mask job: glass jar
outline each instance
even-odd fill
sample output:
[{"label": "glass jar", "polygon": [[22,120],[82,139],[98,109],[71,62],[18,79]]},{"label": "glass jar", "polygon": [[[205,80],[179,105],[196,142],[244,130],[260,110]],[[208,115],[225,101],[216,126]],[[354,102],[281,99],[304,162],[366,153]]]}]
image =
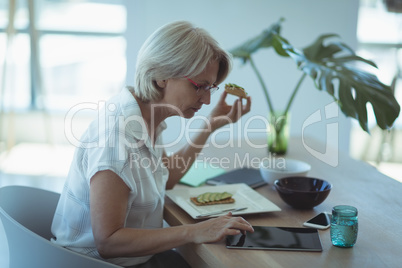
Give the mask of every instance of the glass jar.
[{"label": "glass jar", "polygon": [[357,238],[358,230],[358,212],[356,208],[351,206],[343,205],[333,207],[332,212],[331,227],[330,232],[331,240],[333,245],[339,247],[353,247],[356,242]]},{"label": "glass jar", "polygon": [[268,152],[276,156],[285,155],[288,149],[289,133],[290,117],[290,113],[284,114],[280,112],[275,112],[274,114],[270,113],[268,117],[269,117],[269,121],[268,136]]}]

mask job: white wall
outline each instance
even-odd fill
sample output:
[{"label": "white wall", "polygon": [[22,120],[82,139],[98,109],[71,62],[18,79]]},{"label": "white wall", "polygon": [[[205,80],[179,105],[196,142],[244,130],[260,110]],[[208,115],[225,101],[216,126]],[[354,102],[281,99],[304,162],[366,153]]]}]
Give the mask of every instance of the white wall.
[{"label": "white wall", "polygon": [[[359,0],[280,0],[202,0],[191,0],[187,1],[175,0],[166,1],[162,0],[148,0],[146,1],[128,1],[128,63],[127,84],[133,84],[135,67],[136,54],[145,39],[156,29],[166,23],[176,20],[187,20],[209,31],[225,49],[230,50],[248,39],[258,34],[282,17],[286,19],[283,24],[282,33],[292,44],[299,48],[305,47],[314,41],[316,37],[324,33],[338,33],[344,42],[355,48],[357,44],[356,35],[358,6]],[[350,121],[343,116],[338,108],[334,111],[340,113],[334,118],[326,120],[324,110],[326,105],[331,104],[332,100],[327,93],[318,91],[307,77],[292,106],[291,135],[310,135],[323,141],[327,139],[326,127],[329,122],[338,127],[340,134],[330,133],[329,137],[331,144],[336,144],[338,139],[341,149],[348,150],[349,145]],[[270,50],[260,52],[253,58],[263,75],[265,81],[269,88],[275,109],[284,109],[286,103],[301,74],[291,59],[280,58]],[[235,60],[234,69],[225,82],[233,82],[244,86],[252,97],[253,103],[251,111],[236,128],[234,138],[243,137],[244,127],[247,121],[258,116],[267,116],[268,108],[261,88],[254,74],[249,65],[243,66],[239,60]],[[174,141],[185,121],[176,118],[168,120],[169,126],[165,133],[165,141]],[[310,125],[302,131],[302,127],[307,118],[320,109],[324,120]],[[202,109],[198,114],[207,115],[216,102],[216,95],[210,106]],[[264,128],[263,122],[254,120],[253,128]],[[265,137],[265,133],[258,133],[251,137]],[[224,140],[229,138],[228,133],[219,136]]]},{"label": "white wall", "polygon": [[[128,22],[127,37],[128,41],[127,60],[127,84],[133,85],[136,58],[138,50],[147,37],[156,29],[166,23],[176,20],[188,20],[210,32],[224,48],[229,50],[258,34],[283,16],[286,20],[283,24],[282,33],[295,46],[301,48],[311,43],[315,38],[324,33],[338,33],[351,47],[357,47],[356,32],[358,5],[358,0],[249,0],[245,1],[237,0],[149,0],[145,1],[133,0],[126,1],[128,10]],[[339,115],[334,118],[312,124],[303,130],[303,123],[315,112],[320,110],[325,120],[324,108],[333,101],[326,92],[319,92],[307,77],[292,106],[291,135],[309,135],[325,141],[327,136],[326,129],[328,123],[337,124],[339,131],[330,134],[331,145],[339,141],[341,149],[348,151],[350,135],[350,120],[345,118],[337,108]],[[215,138],[225,144],[231,138],[266,138],[266,133],[245,133],[245,126],[252,120],[251,128],[263,130],[265,124],[260,120],[255,120],[256,117],[266,117],[268,109],[261,87],[249,65],[243,66],[239,60],[235,58],[233,71],[225,82],[233,82],[244,86],[252,97],[253,102],[251,112],[238,123],[233,126],[233,132],[228,130],[220,133]],[[272,50],[264,50],[253,57],[267,84],[276,109],[283,109],[301,73],[296,68],[292,60],[278,57]],[[15,128],[16,142],[47,142],[44,128],[30,127],[30,125],[41,126],[45,123],[43,115],[35,113],[28,116],[17,114]],[[173,143],[179,137],[181,145],[186,141],[182,131],[187,124],[195,128],[198,122],[171,117],[168,121],[168,128],[164,134],[165,142]],[[64,133],[64,115],[51,115],[53,142],[68,143]],[[78,138],[86,128],[92,116],[76,116],[73,132]],[[203,108],[198,114],[207,115],[216,103],[218,95],[214,95],[210,105]],[[8,123],[4,123],[3,135],[8,136]],[[231,103],[234,99],[229,97]]]}]

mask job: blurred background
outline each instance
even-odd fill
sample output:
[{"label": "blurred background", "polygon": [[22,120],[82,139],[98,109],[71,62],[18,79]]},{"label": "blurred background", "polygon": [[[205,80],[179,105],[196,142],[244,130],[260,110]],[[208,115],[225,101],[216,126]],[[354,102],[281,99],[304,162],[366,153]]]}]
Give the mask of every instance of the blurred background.
[{"label": "blurred background", "polygon": [[[107,99],[116,94],[126,85],[133,85],[137,52],[147,37],[160,26],[176,20],[187,20],[209,31],[224,48],[229,50],[260,33],[281,18],[285,18],[282,33],[295,47],[302,48],[311,44],[320,34],[335,33],[361,56],[374,61],[380,68],[371,70],[385,84],[395,83],[395,94],[398,101],[402,99],[401,67],[402,63],[402,0],[226,0],[126,0],[0,0],[0,187],[11,184],[28,185],[60,192],[74,153],[74,141],[78,140],[88,125],[98,114],[98,110]],[[402,181],[401,121],[399,117],[390,131],[383,131],[377,128],[371,112],[369,116],[370,135],[361,130],[356,121],[345,118],[341,112],[335,118],[323,119],[303,129],[303,122],[318,110],[322,115],[333,101],[325,92],[319,92],[308,78],[300,89],[292,106],[290,131],[292,136],[306,135],[330,144],[358,159],[369,162],[394,179]],[[223,131],[214,137],[223,144],[231,140],[242,140],[246,138],[242,130],[253,129],[247,138],[256,141],[266,142],[265,124],[257,118],[265,118],[269,111],[261,88],[251,68],[235,59],[233,71],[225,82],[232,82],[244,86],[253,99],[252,110],[229,131]],[[300,75],[293,61],[276,56],[272,50],[260,51],[254,59],[268,87],[275,106],[283,109]],[[178,118],[168,118],[168,128],[164,133],[164,140],[170,144],[167,151],[173,151],[186,141],[186,128],[195,129],[200,122]],[[7,245],[0,242],[0,267],[7,267]],[[329,124],[336,124],[338,131],[335,139],[326,140]],[[209,106],[202,109],[199,115],[207,115],[218,101],[215,97]],[[0,226],[0,241],[6,241],[4,233]]]},{"label": "blurred background", "polygon": [[[75,149],[72,140],[78,140],[90,122],[95,118],[102,103],[117,93],[126,85],[133,85],[137,52],[147,37],[163,24],[177,20],[187,20],[209,31],[224,48],[229,50],[260,33],[283,16],[282,33],[295,47],[302,48],[310,44],[320,35],[326,33],[336,33],[361,56],[374,61],[380,68],[371,70],[387,85],[396,80],[395,95],[401,101],[402,27],[401,0],[367,0],[281,0],[197,0],[150,0],[144,1],[100,0],[0,0],[0,185],[31,183],[44,188],[60,191]],[[291,109],[291,136],[306,135],[337,146],[355,158],[370,162],[388,175],[396,179],[402,179],[402,150],[398,149],[401,137],[401,121],[398,117],[393,129],[385,132],[377,128],[372,113],[369,119],[371,136],[364,132],[355,121],[344,117],[342,113],[330,120],[323,119],[303,130],[303,122],[317,110],[324,112],[326,106],[333,102],[329,95],[316,89],[311,81],[307,79],[300,90]],[[257,130],[248,137],[257,140],[265,140],[264,126],[262,121],[252,119],[267,116],[268,108],[258,81],[249,65],[244,65],[235,58],[233,71],[225,82],[233,82],[244,86],[253,99],[252,111],[230,132],[223,132],[215,137],[224,143],[228,140],[245,138],[241,130],[246,126]],[[259,52],[255,61],[262,73],[276,107],[284,107],[300,75],[292,60],[280,58],[271,50]],[[164,140],[173,145],[167,149],[174,150],[185,142],[185,127],[195,128],[199,122],[177,118],[168,118],[168,128],[164,134]],[[327,141],[326,125],[334,122],[338,124],[338,139]],[[218,100],[216,98],[198,114],[207,115]]]}]

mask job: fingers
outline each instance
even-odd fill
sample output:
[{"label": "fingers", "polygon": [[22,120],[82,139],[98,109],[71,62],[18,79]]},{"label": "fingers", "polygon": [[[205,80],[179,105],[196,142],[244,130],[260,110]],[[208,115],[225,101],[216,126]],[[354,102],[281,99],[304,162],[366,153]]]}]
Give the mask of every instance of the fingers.
[{"label": "fingers", "polygon": [[242,100],[243,98],[240,98],[238,99],[240,104],[239,107],[241,111],[241,115],[243,115],[249,112],[251,108],[251,98],[249,95],[248,97],[244,98],[246,101],[246,103],[247,104],[243,105]]},{"label": "fingers", "polygon": [[228,115],[232,120],[237,121],[237,120],[241,115],[238,114],[238,111],[241,111],[241,103],[240,99],[236,99],[233,105],[232,106],[230,111]]},{"label": "fingers", "polygon": [[250,223],[247,222],[244,218],[240,217],[233,217],[231,211],[225,215],[202,222],[196,224],[196,225],[193,243],[212,243],[220,241],[229,235],[237,235],[241,233],[245,234],[247,232],[254,232],[254,230]]},{"label": "fingers", "polygon": [[227,92],[225,90],[221,95],[219,101],[219,105],[221,105],[225,103],[225,100],[227,96]]},{"label": "fingers", "polygon": [[234,220],[233,227],[231,228],[237,229],[243,231],[254,232],[254,230],[251,224],[247,222],[244,218],[240,217],[235,217],[235,222]]},{"label": "fingers", "polygon": [[246,104],[243,105],[242,100],[244,98],[238,98],[234,103],[228,115],[231,119],[235,122],[242,116],[250,111],[251,107],[251,97],[247,97],[246,100]]},{"label": "fingers", "polygon": [[226,235],[237,235],[244,232],[245,231],[243,231],[236,229],[228,229],[225,234]]},{"label": "fingers", "polygon": [[235,229],[243,231],[255,232],[251,224],[248,222],[242,217],[232,217],[232,212],[229,212],[224,216],[221,217],[229,218],[229,220],[227,224],[226,225],[227,228],[231,229]]},{"label": "fingers", "polygon": [[243,114],[248,113],[251,109],[251,98],[249,95],[246,99],[246,104],[247,105],[243,106]]},{"label": "fingers", "polygon": [[233,104],[234,105],[228,105],[225,100],[228,94],[227,92],[223,92],[221,95],[218,103],[211,113],[210,115],[210,119],[213,125],[211,129],[214,130],[225,125],[229,123],[234,123],[238,121],[242,116],[250,111],[251,107],[251,97],[244,98],[247,103],[243,104],[242,98],[237,98]]}]

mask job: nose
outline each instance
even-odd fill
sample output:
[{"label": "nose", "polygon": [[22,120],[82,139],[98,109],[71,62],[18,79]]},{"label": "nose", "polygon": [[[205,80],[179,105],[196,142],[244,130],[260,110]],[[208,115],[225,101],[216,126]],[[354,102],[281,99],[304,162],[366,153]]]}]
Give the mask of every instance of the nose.
[{"label": "nose", "polygon": [[209,91],[204,91],[202,95],[200,97],[200,101],[204,104],[209,105],[210,103],[211,96],[211,92],[208,90]]}]

